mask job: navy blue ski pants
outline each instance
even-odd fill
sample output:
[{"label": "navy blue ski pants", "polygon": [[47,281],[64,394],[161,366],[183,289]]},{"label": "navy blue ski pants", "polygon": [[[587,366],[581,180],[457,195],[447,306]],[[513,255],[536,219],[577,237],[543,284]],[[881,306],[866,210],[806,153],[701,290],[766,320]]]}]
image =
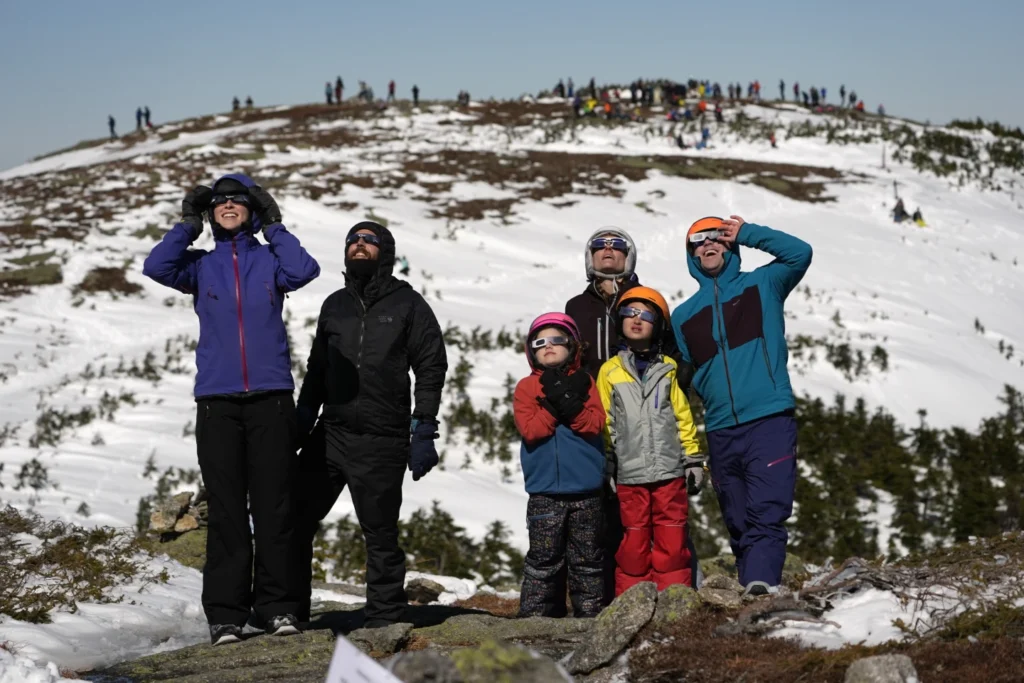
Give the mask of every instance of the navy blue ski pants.
[{"label": "navy blue ski pants", "polygon": [[781,583],[788,536],[785,523],[792,513],[796,478],[797,423],[789,413],[771,416],[733,427],[718,429],[707,434],[712,481],[730,537],[730,543],[737,562],[740,583],[745,586],[754,581],[762,581],[773,587]]}]

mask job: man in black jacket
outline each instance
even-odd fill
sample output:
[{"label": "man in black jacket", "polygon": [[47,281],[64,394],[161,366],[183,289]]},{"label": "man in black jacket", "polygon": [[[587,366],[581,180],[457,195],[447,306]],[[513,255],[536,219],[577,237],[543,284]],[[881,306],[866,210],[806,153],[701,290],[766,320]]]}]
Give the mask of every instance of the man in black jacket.
[{"label": "man in black jacket", "polygon": [[[594,233],[587,241],[584,258],[588,284],[585,291],[566,302],[565,312],[576,322],[585,345],[582,366],[595,380],[603,363],[616,355],[622,340],[616,321],[615,303],[622,292],[641,285],[635,273],[637,253],[634,241],[626,231],[616,228],[604,228]],[[679,364],[677,380],[683,391],[687,389],[692,378],[692,367],[682,362],[672,330],[667,330],[661,342],[662,352],[676,359]]]},{"label": "man in black jacket", "polygon": [[[576,323],[584,343],[582,366],[595,380],[604,362],[617,354],[622,341],[615,304],[622,292],[641,285],[635,273],[637,251],[634,241],[626,231],[617,228],[607,227],[595,232],[588,240],[584,251],[585,267],[588,283],[585,291],[567,301],[565,311]],[[604,506],[605,542],[605,593],[609,598],[615,594],[615,556],[623,536],[618,501],[614,491],[608,490]],[[661,342],[661,352],[677,361],[677,382],[684,393],[688,390],[693,374],[692,364],[682,362],[673,331],[667,327]],[[695,588],[701,579],[698,558],[691,535],[687,534]]]},{"label": "man in black jacket", "polygon": [[[366,540],[367,576],[366,627],[382,627],[401,621],[407,601],[404,589],[405,555],[398,543],[398,524],[406,466],[417,481],[439,462],[433,441],[437,436],[437,416],[448,363],[442,332],[430,306],[408,283],[391,276],[395,260],[395,241],[390,231],[369,220],[351,227],[346,239],[346,286],[328,297],[322,307],[296,411],[301,438],[308,436],[301,457],[302,476],[296,493],[300,510],[299,547],[296,552],[300,622],[309,620],[312,542],[320,522],[330,511],[346,484]],[[410,399],[409,368],[415,373],[415,408]],[[313,430],[321,405],[324,409]]]}]

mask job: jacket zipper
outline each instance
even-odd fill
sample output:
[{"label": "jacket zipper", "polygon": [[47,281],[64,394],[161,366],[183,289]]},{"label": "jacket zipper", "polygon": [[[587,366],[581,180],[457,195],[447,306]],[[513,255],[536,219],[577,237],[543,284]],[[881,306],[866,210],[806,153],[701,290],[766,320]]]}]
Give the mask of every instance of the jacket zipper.
[{"label": "jacket zipper", "polygon": [[596,352],[599,360],[603,361],[606,359],[602,354],[601,348],[602,330],[602,326],[603,318],[598,318],[596,322],[597,332],[596,338],[597,346]]},{"label": "jacket zipper", "polygon": [[558,442],[557,427],[554,441],[555,445],[555,456],[556,478],[556,491],[561,492],[560,473],[560,468],[559,453]]},{"label": "jacket zipper", "polygon": [[244,391],[249,392],[249,386],[245,344],[241,288],[237,250],[236,242],[232,239],[232,252],[237,310],[242,375]]},{"label": "jacket zipper", "polygon": [[659,378],[659,382],[656,386],[655,399],[655,409],[659,408],[660,385],[660,380]]},{"label": "jacket zipper", "polygon": [[719,304],[719,290],[717,282],[717,277],[714,280],[714,295],[715,313],[718,318],[718,325],[722,350],[722,354],[728,389],[730,399],[731,409],[735,422],[738,426],[739,420],[736,410],[730,375],[728,366],[727,353],[727,339],[725,333],[723,322],[723,314]]},{"label": "jacket zipper", "polygon": [[777,386],[773,374],[768,353],[767,348],[766,340],[762,332],[761,339],[761,343],[763,351],[764,358],[769,376],[773,384],[773,387],[777,389]]},{"label": "jacket zipper", "polygon": [[365,329],[365,318],[367,309],[361,298],[357,294],[356,297],[362,310],[362,314],[360,317],[360,327],[356,365],[357,369],[361,369],[362,346]]}]

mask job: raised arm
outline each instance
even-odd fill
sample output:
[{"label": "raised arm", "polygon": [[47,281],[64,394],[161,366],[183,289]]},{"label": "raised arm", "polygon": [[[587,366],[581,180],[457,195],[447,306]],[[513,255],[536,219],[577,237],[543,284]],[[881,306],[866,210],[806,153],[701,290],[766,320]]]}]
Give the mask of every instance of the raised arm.
[{"label": "raised arm", "polygon": [[205,186],[197,186],[186,194],[182,202],[182,218],[151,251],[143,264],[143,274],[161,284],[189,294],[195,294],[198,288],[197,275],[197,261],[205,252],[188,249],[201,233],[203,224],[202,213],[208,207],[213,195],[212,190]]},{"label": "raised arm", "polygon": [[294,291],[304,286],[320,275],[320,268],[317,262],[301,245],[296,237],[290,233],[282,223],[274,223],[264,228],[264,234],[268,241],[269,247],[275,258],[276,270],[275,278],[278,289],[284,292]]},{"label": "raised arm", "polygon": [[776,257],[774,261],[758,269],[764,271],[779,297],[784,299],[798,284],[811,264],[813,253],[811,245],[792,235],[760,225],[745,222],[740,228],[736,240],[738,244],[764,251]]}]

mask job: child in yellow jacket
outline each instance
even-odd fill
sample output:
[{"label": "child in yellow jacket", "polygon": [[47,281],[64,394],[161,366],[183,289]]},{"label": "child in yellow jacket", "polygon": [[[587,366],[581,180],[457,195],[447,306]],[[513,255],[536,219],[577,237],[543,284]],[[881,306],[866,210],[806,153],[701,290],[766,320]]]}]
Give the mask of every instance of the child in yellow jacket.
[{"label": "child in yellow jacket", "polygon": [[668,304],[660,293],[648,287],[633,287],[622,294],[617,305],[621,331],[628,345],[601,366],[596,385],[606,413],[606,456],[615,479],[624,535],[616,556],[616,596],[638,582],[654,581],[660,591],[672,584],[692,585],[691,558],[687,542],[688,494],[697,494],[703,483],[706,457],[701,454],[691,410],[685,395],[676,382],[677,361],[659,352],[657,342],[669,317]]}]

